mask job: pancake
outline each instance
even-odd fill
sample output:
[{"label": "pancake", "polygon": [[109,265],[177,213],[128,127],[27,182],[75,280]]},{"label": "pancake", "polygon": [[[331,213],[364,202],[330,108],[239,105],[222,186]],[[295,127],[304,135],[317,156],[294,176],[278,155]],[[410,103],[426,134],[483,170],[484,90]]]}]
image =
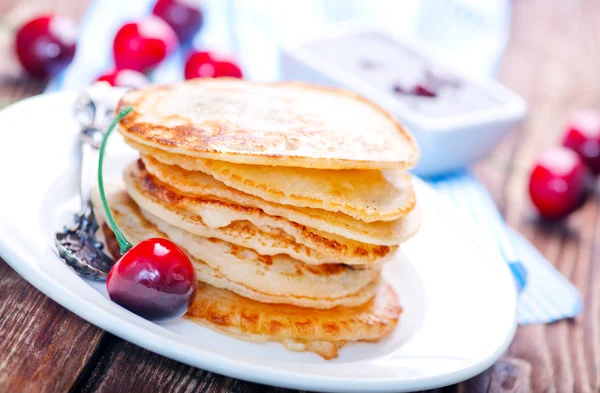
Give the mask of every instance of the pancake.
[{"label": "pancake", "polygon": [[[339,212],[339,220],[351,222],[351,218],[365,222],[384,221],[391,221],[404,216],[414,208],[416,201],[409,174],[399,171],[351,170],[341,171],[283,167],[269,167],[229,163],[223,161],[207,160],[181,155],[173,155],[158,149],[149,148],[126,139],[127,143],[141,152],[150,172],[167,183],[175,187],[192,175],[190,171],[201,171],[232,188],[274,203],[299,207],[317,208],[332,212]],[[174,164],[186,170],[174,174]],[[163,179],[170,173],[170,181]]]},{"label": "pancake", "polygon": [[[361,235],[368,232],[373,227],[385,234],[385,230],[396,232],[399,243],[406,240],[418,231],[420,220],[420,213],[416,211],[393,223],[366,223],[341,213],[336,213],[319,209],[297,207],[270,202],[227,186],[202,172],[186,170],[177,165],[170,165],[164,164],[150,156],[142,156],[142,160],[147,171],[157,179],[175,189],[177,193],[188,196],[197,197],[207,197],[211,196],[233,201],[241,205],[259,208],[269,215],[280,216],[303,225],[358,240],[362,239]],[[353,235],[348,236],[351,231]]]},{"label": "pancake", "polygon": [[139,192],[132,186],[129,194],[141,201],[146,208],[154,211],[154,215],[171,224],[189,232],[203,237],[220,239],[238,245],[256,250],[261,255],[270,256],[280,254],[286,254],[304,262],[313,265],[332,263],[338,263],[339,259],[334,256],[326,256],[299,243],[291,236],[279,229],[269,228],[259,228],[248,221],[236,221],[225,227],[215,228],[205,225],[201,218],[195,215],[176,208],[165,208],[161,203],[160,199],[154,197],[150,194]]},{"label": "pancake", "polygon": [[[392,332],[396,325],[402,311],[395,293],[388,283],[382,281],[373,297],[362,305],[353,308],[339,307],[327,310],[299,307],[291,305],[262,303],[236,294],[228,290],[199,282],[195,299],[186,316],[189,320],[222,333],[241,339],[256,343],[271,341],[282,343],[287,349],[300,352],[307,351],[315,353],[328,360],[338,357],[338,350],[348,342],[366,341],[374,343]],[[111,252],[115,258],[119,258],[119,248],[113,233],[103,224],[104,233]],[[197,271],[199,277],[203,276],[202,271]]]},{"label": "pancake", "polygon": [[[246,297],[265,303],[277,303],[316,308],[332,308],[338,306],[357,306],[371,299],[378,288],[380,275],[379,269],[354,269],[344,265],[322,265],[316,267],[304,264],[287,256],[264,257],[251,250],[216,239],[209,239],[189,234],[166,223],[146,212],[141,211],[122,188],[110,192],[109,203],[118,226],[131,243],[136,244],[146,239],[156,237],[168,238],[185,250],[194,265],[199,280],[219,288],[227,289]],[[105,221],[102,208],[94,210],[100,222]],[[94,206],[102,206],[97,195],[94,198]]]},{"label": "pancake", "polygon": [[[328,360],[338,357],[338,350],[348,342],[366,341],[374,343],[392,332],[398,322],[402,309],[392,288],[384,280],[377,288],[374,296],[362,305],[353,308],[339,307],[327,310],[300,307],[281,304],[266,304],[241,296],[222,288],[199,282],[195,299],[186,316],[189,320],[222,333],[241,339],[256,343],[271,341],[280,342],[289,350],[301,352],[306,351],[315,353]],[[116,259],[120,256],[119,248],[114,235],[107,225],[103,223],[102,228],[111,253]],[[207,276],[198,266],[206,268],[205,264],[199,263],[191,258],[196,267],[198,278]],[[212,276],[217,283],[219,279],[212,271]]]},{"label": "pancake", "polygon": [[[383,258],[362,258],[365,256],[374,255],[382,257],[390,254],[390,247],[373,245],[354,241],[332,234],[325,233],[296,223],[279,216],[271,216],[256,208],[240,205],[223,199],[211,198],[190,197],[178,194],[156,179],[135,163],[125,170],[123,177],[128,193],[140,207],[172,225],[198,235],[207,237],[206,227],[213,228],[214,237],[251,248],[251,245],[262,242],[261,233],[249,232],[242,235],[240,239],[224,239],[216,229],[229,230],[231,225],[249,222],[261,231],[270,232],[274,237],[285,235],[290,247],[297,243],[330,257],[337,258],[336,263],[363,265],[370,259],[377,261]],[[303,258],[310,264],[320,264],[319,261]]]},{"label": "pancake", "polygon": [[259,343],[270,341],[280,342],[289,350],[314,352],[326,359],[338,358],[338,350],[348,342],[364,341],[375,342],[392,332],[402,311],[395,293],[388,283],[382,283],[373,299],[361,306],[353,308],[338,307],[330,310],[321,310],[282,305],[267,305],[237,295],[231,292],[203,284],[199,285],[195,300],[185,317],[195,322],[212,329],[242,339]]},{"label": "pancake", "polygon": [[368,269],[357,269],[341,264],[329,264],[314,266],[303,263],[286,255],[262,256],[255,251],[213,238],[208,239],[190,234],[165,222],[146,212],[141,212],[145,217],[173,241],[181,246],[189,255],[206,263],[208,267],[218,271],[229,281],[239,285],[226,287],[243,296],[263,302],[291,304],[304,307],[327,308],[338,306],[355,306],[363,303],[372,297],[379,281],[380,266]]},{"label": "pancake", "polygon": [[[246,194],[238,192],[196,172],[177,172],[159,171],[155,165],[152,169],[168,182],[153,177],[152,183],[159,184],[174,194],[203,199],[217,199],[225,201],[230,205],[241,205],[236,208],[249,207],[256,208],[271,216],[277,216],[302,225],[306,227],[312,232],[319,232],[324,237],[339,239],[344,238],[343,242],[350,242],[365,249],[352,256],[362,258],[363,263],[370,261],[374,262],[391,253],[396,247],[375,247],[375,245],[384,246],[396,246],[409,239],[418,231],[421,221],[421,212],[417,206],[407,215],[397,220],[389,222],[384,221],[371,223],[366,223],[339,213],[332,213],[320,209],[298,208],[270,203],[259,198],[254,198]],[[146,166],[142,164],[138,169],[129,169],[137,173],[136,177],[145,177]],[[172,167],[173,171],[177,171],[178,167]],[[248,214],[253,209],[245,209]],[[344,259],[343,263],[353,263]],[[151,158],[145,158],[149,163]],[[361,246],[357,243],[370,246]]]},{"label": "pancake", "polygon": [[203,78],[164,86],[151,86],[129,92],[121,99],[117,111],[130,104],[134,110],[120,121],[120,132],[136,142],[172,153],[244,164],[330,169],[406,169],[415,165],[419,157],[419,151],[412,137],[393,116],[378,106],[351,92],[299,83],[279,83],[269,84],[224,78]]}]

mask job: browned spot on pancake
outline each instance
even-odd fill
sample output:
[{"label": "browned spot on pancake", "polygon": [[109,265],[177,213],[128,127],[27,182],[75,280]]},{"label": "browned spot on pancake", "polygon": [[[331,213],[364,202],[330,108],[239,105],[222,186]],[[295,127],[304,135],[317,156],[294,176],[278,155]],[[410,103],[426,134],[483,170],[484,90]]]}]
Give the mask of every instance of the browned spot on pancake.
[{"label": "browned spot on pancake", "polygon": [[310,335],[314,334],[315,330],[315,328],[314,324],[311,320],[308,320],[304,321],[297,321],[294,323],[297,330],[300,334],[309,335]]},{"label": "browned spot on pancake", "polygon": [[160,184],[158,180],[154,178],[145,171],[142,180],[145,189],[151,194],[160,196],[160,198],[164,200],[170,204],[173,204],[182,200],[183,196],[179,195],[172,191],[167,189]]},{"label": "browned spot on pancake", "polygon": [[[241,224],[239,225],[244,227],[244,231],[243,232],[248,235],[253,236],[257,234],[259,232],[258,231],[257,227],[249,222],[245,221],[240,223]],[[233,223],[232,226],[233,227],[237,226],[236,223]]]},{"label": "browned spot on pancake", "polygon": [[306,196],[300,196],[293,194],[291,194],[287,197],[294,200],[306,202],[307,201],[315,204],[322,205],[323,201],[319,199]]},{"label": "browned spot on pancake", "polygon": [[340,329],[338,324],[325,322],[325,323],[322,324],[322,326],[325,332],[326,332],[329,334],[338,334]]},{"label": "browned spot on pancake", "polygon": [[272,256],[264,255],[257,254],[258,260],[263,263],[267,265],[271,265],[273,264],[273,260]]},{"label": "browned spot on pancake", "polygon": [[278,333],[282,330],[284,326],[281,322],[273,320],[274,321],[270,321],[269,328],[269,332],[274,335]]},{"label": "browned spot on pancake", "polygon": [[216,310],[212,308],[208,310],[207,311],[206,318],[211,322],[217,325],[226,326],[232,325],[230,319],[228,315],[224,315],[217,310]]},{"label": "browned spot on pancake", "polygon": [[340,243],[335,240],[325,238],[316,234],[307,228],[307,227],[291,221],[291,224],[300,229],[303,236],[310,239],[315,243],[323,246],[324,247],[329,248],[341,252],[348,249],[346,246]]},{"label": "browned spot on pancake", "polygon": [[243,251],[243,248],[237,245],[232,244],[231,247],[230,245],[231,250],[230,254],[237,257],[240,257]]},{"label": "browned spot on pancake", "polygon": [[[354,256],[368,256],[369,254],[367,250],[360,246],[350,249],[346,245],[342,244],[335,240],[323,237],[313,232],[305,226],[292,222],[292,224],[302,229],[302,235],[309,239],[313,242],[326,248],[334,250],[340,253],[348,254],[349,253]],[[375,254],[382,257],[388,254],[391,250],[390,246],[374,246],[373,244],[372,248]]]},{"label": "browned spot on pancake", "polygon": [[280,197],[284,197],[285,195],[285,193],[283,191],[270,189],[268,191],[269,193]]},{"label": "browned spot on pancake", "polygon": [[331,275],[335,275],[343,273],[348,270],[348,266],[343,264],[325,264],[321,265],[305,265],[304,268],[314,274]]},{"label": "browned spot on pancake", "polygon": [[242,324],[247,326],[254,325],[254,326],[258,323],[259,317],[258,313],[253,313],[244,311],[243,310],[241,314],[242,320]]},{"label": "browned spot on pancake", "polygon": [[362,256],[366,256],[365,257],[369,255],[368,251],[363,247],[359,247],[361,246],[354,248],[354,255]]},{"label": "browned spot on pancake", "polygon": [[[376,256],[381,257],[388,255],[392,249],[392,247],[388,246],[375,246],[377,247],[372,247],[372,251]],[[394,249],[396,248],[398,247],[394,247]]]}]

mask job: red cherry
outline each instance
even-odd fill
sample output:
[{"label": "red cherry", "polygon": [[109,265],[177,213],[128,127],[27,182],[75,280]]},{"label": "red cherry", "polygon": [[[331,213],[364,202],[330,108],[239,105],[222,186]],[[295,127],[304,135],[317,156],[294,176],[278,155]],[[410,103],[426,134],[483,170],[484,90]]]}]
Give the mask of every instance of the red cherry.
[{"label": "red cherry", "polygon": [[437,92],[432,88],[424,84],[418,84],[414,87],[413,92],[413,94],[417,96],[426,97],[432,98],[437,96]]},{"label": "red cherry", "polygon": [[193,4],[189,1],[173,0],[158,0],[153,9],[152,13],[161,18],[171,26],[175,32],[180,42],[185,43],[189,42],[200,29],[203,23],[203,14],[199,4]]},{"label": "red cherry", "polygon": [[145,318],[153,320],[162,320],[182,316],[193,302],[197,286],[196,273],[187,255],[174,243],[166,239],[152,238],[141,242],[122,256],[110,270],[107,280],[107,290],[111,300],[131,311]]},{"label": "red cherry", "polygon": [[148,78],[143,74],[137,71],[126,69],[119,70],[113,70],[106,73],[98,77],[97,81],[103,81],[107,82],[112,86],[135,88],[139,88],[149,84],[150,82]]},{"label": "red cherry", "polygon": [[45,78],[54,76],[67,66],[74,57],[76,49],[76,40],[77,36],[76,25],[71,19],[65,17],[50,15],[42,15],[27,22],[18,29],[15,39],[15,47],[17,55],[22,66],[30,75],[40,78]]},{"label": "red cherry", "polygon": [[393,87],[394,92],[404,95],[408,95],[424,97],[430,98],[437,97],[437,90],[431,86],[421,83],[415,85],[410,87],[407,87],[401,84],[395,84]]},{"label": "red cherry", "polygon": [[188,58],[185,65],[185,78],[189,79],[205,77],[210,77],[214,78],[219,77],[230,77],[241,78],[243,77],[242,72],[236,61],[232,58],[226,55],[205,51],[194,51]]},{"label": "red cherry", "polygon": [[178,42],[177,38],[171,27],[161,19],[156,17],[150,17],[139,21],[127,23],[119,29],[114,39],[113,48],[115,62],[117,69],[130,69],[141,72],[145,72],[155,67],[176,49]]},{"label": "red cherry", "polygon": [[600,174],[600,112],[591,110],[586,110],[577,113],[572,116],[569,122],[565,136],[562,145],[572,149],[581,156],[586,163],[593,174],[596,175]]},{"label": "red cherry", "polygon": [[588,185],[591,176],[580,157],[572,150],[562,147],[557,147],[540,154],[531,173],[529,185],[529,192],[532,201],[542,216],[549,219],[560,219],[578,209],[584,203],[589,191]]}]

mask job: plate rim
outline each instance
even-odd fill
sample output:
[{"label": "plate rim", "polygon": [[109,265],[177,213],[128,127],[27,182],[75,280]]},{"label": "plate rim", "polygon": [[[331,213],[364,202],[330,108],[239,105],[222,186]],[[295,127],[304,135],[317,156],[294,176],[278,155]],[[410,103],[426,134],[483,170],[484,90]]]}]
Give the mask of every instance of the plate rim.
[{"label": "plate rim", "polygon": [[[10,243],[16,236],[7,231],[11,226],[0,221],[0,230],[9,236],[0,236],[0,255],[20,276],[47,296],[86,321],[127,341],[158,354],[186,364],[220,374],[252,382],[289,388],[313,391],[324,390],[335,392],[357,392],[366,391],[373,392],[406,391],[435,388],[457,383],[472,377],[486,370],[504,353],[512,341],[516,332],[516,290],[514,296],[513,317],[504,340],[493,353],[480,361],[458,370],[439,375],[411,379],[383,378],[374,381],[372,377],[366,380],[353,380],[351,385],[344,384],[344,377],[315,375],[309,379],[301,378],[298,372],[285,369],[239,361],[226,355],[222,355],[201,349],[203,356],[190,356],[178,348],[184,344],[177,342],[172,346],[159,342],[154,342],[147,336],[154,333],[132,322],[125,321],[118,316],[105,312],[96,312],[98,308],[93,301],[77,296],[71,289],[56,282],[46,274],[40,274],[34,265],[24,262],[24,257],[20,257]],[[33,101],[41,101],[59,96],[63,99],[76,95],[76,91],[64,91],[48,94],[43,94],[25,99],[7,107],[0,111],[0,115],[17,106],[26,105]],[[448,207],[453,215],[455,210],[449,202],[440,197],[436,191],[419,179],[418,182],[435,196],[436,201]],[[473,235],[470,227],[460,223],[464,233]],[[478,242],[482,252],[487,249]],[[504,265],[508,274],[508,266]]]}]

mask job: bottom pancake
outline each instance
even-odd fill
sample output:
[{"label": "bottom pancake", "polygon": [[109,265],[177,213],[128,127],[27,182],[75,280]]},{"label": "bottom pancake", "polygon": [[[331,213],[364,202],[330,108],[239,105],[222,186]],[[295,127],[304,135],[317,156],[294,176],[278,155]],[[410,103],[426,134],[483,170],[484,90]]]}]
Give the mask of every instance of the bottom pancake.
[{"label": "bottom pancake", "polygon": [[394,329],[402,310],[398,303],[398,298],[387,282],[380,285],[375,297],[362,306],[351,308],[338,307],[330,310],[321,310],[277,304],[266,304],[242,297],[226,290],[199,283],[195,301],[185,317],[199,324],[244,340],[260,343],[270,341],[281,342],[288,350],[314,352],[328,360],[338,357],[338,350],[348,342],[367,341],[371,342],[378,341]]}]

